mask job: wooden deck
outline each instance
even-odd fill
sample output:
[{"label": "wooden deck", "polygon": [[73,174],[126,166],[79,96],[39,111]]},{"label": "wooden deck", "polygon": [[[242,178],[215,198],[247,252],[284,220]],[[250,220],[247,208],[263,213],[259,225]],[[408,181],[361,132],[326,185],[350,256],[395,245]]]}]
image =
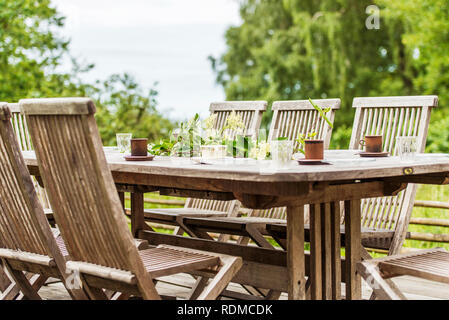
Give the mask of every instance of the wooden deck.
[{"label": "wooden deck", "polygon": [[[410,277],[401,277],[393,280],[404,293],[409,300],[449,300],[449,285],[429,281]],[[187,274],[178,274],[178,275],[161,278],[161,280],[156,286],[160,294],[170,296],[175,296],[180,300],[184,300],[194,282],[193,278]],[[63,283],[50,281],[47,285],[43,286],[39,292],[44,299],[53,300],[66,300],[70,298],[62,284]],[[372,291],[364,283],[363,290],[363,298],[368,300]],[[243,293],[245,293],[241,286],[231,283],[229,289]],[[283,293],[280,299],[287,300],[287,294]]]}]

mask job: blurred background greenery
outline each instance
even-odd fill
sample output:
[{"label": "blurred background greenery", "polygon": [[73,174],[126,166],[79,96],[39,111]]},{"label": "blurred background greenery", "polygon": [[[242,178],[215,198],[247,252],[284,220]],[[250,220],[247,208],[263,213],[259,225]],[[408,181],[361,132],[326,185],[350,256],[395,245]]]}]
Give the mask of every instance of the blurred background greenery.
[{"label": "blurred background greenery", "polygon": [[[217,82],[225,91],[227,100],[265,99],[269,101],[295,99],[340,97],[343,109],[338,112],[331,148],[347,148],[354,113],[351,107],[352,99],[357,96],[411,95],[436,94],[440,99],[440,108],[433,114],[427,149],[432,152],[449,152],[448,134],[449,112],[445,106],[449,101],[449,0],[337,0],[240,0],[241,25],[230,27],[225,34],[226,50],[222,56],[209,57]],[[95,99],[98,109],[97,119],[105,145],[114,145],[116,132],[132,132],[136,136],[147,136],[152,142],[166,135],[176,124],[157,111],[157,88],[143,89],[130,74],[111,75],[105,80],[86,83],[81,80],[80,74],[91,71],[94,65],[78,61],[70,55],[70,41],[60,36],[60,30],[64,25],[64,17],[58,13],[50,0],[0,0],[0,100],[13,102],[25,97],[89,96]],[[365,8],[374,4],[380,8],[380,28],[368,30],[365,24],[368,15]],[[68,56],[72,62],[72,71],[63,73],[57,69]],[[264,118],[263,125],[267,129],[272,115],[269,111]]]},{"label": "blurred background greenery", "polygon": [[[64,24],[64,17],[60,15],[49,0],[0,0],[0,101],[15,102],[23,98],[40,97],[88,96],[94,99],[97,107],[96,117],[104,145],[116,145],[115,134],[119,132],[130,132],[139,137],[147,137],[153,141],[166,136],[175,124],[157,111],[157,90],[153,88],[145,89],[138,84],[132,75],[126,74],[114,74],[109,76],[104,80],[98,80],[93,83],[86,83],[82,81],[80,75],[94,68],[93,64],[81,63],[71,56],[69,49],[70,41],[60,36],[60,31]],[[67,73],[59,72],[64,59],[70,59],[72,65],[71,72]]]},{"label": "blurred background greenery", "polygon": [[[449,1],[445,0],[337,0],[261,0],[247,0],[242,2],[240,12],[243,21],[242,25],[229,28],[226,34],[227,51],[222,57],[209,57],[217,75],[217,81],[225,88],[227,99],[266,99],[270,101],[311,98],[331,98],[338,97],[342,99],[342,109],[338,112],[331,148],[347,148],[354,113],[351,109],[352,99],[357,96],[416,95],[435,94],[439,96],[441,108],[433,115],[428,146],[429,152],[449,151],[448,134],[449,115],[446,106],[449,101]],[[367,17],[366,8],[374,4],[380,8],[380,28],[368,30],[365,24]],[[266,114],[264,125],[269,126],[270,114]]]}]

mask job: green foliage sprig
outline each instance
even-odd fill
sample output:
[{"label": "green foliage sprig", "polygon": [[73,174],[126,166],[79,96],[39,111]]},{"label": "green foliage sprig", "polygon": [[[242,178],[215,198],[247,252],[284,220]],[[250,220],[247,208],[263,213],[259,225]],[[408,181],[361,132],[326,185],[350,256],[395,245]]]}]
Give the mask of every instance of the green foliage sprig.
[{"label": "green foliage sprig", "polygon": [[[161,139],[159,143],[150,146],[148,151],[152,154],[156,155],[175,156],[198,156],[200,152],[200,145],[226,145],[228,153],[235,157],[241,155],[247,158],[252,144],[251,138],[238,133],[244,132],[245,125],[240,115],[233,111],[226,120],[224,127],[220,130],[213,129],[217,118],[216,114],[212,115],[203,122],[204,127],[203,129],[198,113],[187,122],[182,122],[178,131],[170,134],[170,137],[166,139]],[[229,138],[231,132],[237,132],[234,139]],[[201,134],[203,131],[204,135]]]},{"label": "green foliage sprig", "polygon": [[[296,138],[297,146],[295,152],[299,152],[303,154],[305,153],[304,148],[305,140],[314,138],[317,134],[317,131],[313,131],[306,134],[299,133],[297,140]],[[314,108],[319,114],[319,118],[323,118],[328,124],[333,129],[333,125],[326,115],[331,109],[330,107],[324,109],[317,105],[309,98],[308,100]]]}]

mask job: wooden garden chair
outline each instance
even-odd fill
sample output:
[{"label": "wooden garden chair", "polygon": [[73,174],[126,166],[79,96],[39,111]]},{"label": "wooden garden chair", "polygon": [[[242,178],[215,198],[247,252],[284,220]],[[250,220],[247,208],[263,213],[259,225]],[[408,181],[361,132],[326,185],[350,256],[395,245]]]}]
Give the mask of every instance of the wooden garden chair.
[{"label": "wooden garden chair", "polygon": [[[417,136],[417,152],[424,152],[432,108],[438,107],[438,96],[399,96],[397,97],[381,97],[355,98],[352,105],[356,110],[349,150],[360,150],[364,148],[359,144],[365,135],[383,135],[383,151],[388,151],[393,156],[397,155],[396,146],[396,136]],[[371,259],[370,255],[365,248],[387,250],[389,255],[399,254],[404,241],[408,235],[407,231],[413,208],[416,192],[416,185],[410,183],[406,189],[394,196],[363,199],[361,204],[362,218],[362,255],[364,259]],[[287,235],[285,225],[268,225],[269,232],[282,243]],[[345,242],[344,227],[344,210],[341,210],[341,241]],[[310,231],[306,228],[306,242]]]},{"label": "wooden garden chair", "polygon": [[[156,223],[167,225],[173,225],[177,227],[182,227],[176,229],[175,234],[181,234],[185,231],[190,231],[182,226],[182,217],[229,217],[236,216],[240,208],[240,204],[237,200],[229,201],[209,200],[192,198],[188,198],[183,208],[146,209],[144,215],[146,221]],[[210,114],[217,114],[217,118],[213,128],[220,130],[225,126],[227,117],[234,111],[242,117],[246,130],[246,134],[257,137],[263,114],[267,107],[267,101],[230,101],[226,102],[222,102],[210,103]],[[231,131],[231,136],[236,134]]]},{"label": "wooden garden chair", "polygon": [[[432,109],[438,106],[438,96],[405,96],[403,97],[388,97],[354,98],[353,105],[356,111],[350,145],[350,149],[359,150],[363,148],[359,142],[366,135],[383,135],[383,150],[389,152],[393,156],[397,155],[396,144],[396,136],[417,136],[417,152],[421,153],[425,151],[426,142],[431,113]],[[396,196],[363,199],[361,204],[362,208],[362,227],[376,230],[380,236],[369,237],[362,242],[364,247],[387,250],[389,255],[399,254],[406,237],[414,204],[416,192],[416,184],[410,184]],[[342,224],[345,218],[342,213]],[[370,258],[365,253],[364,258]]]},{"label": "wooden garden chair", "polygon": [[[272,244],[266,240],[264,236],[269,235],[266,230],[267,224],[274,224],[281,223],[285,224],[286,220],[286,207],[279,207],[266,210],[250,210],[247,217],[200,218],[192,217],[183,217],[182,222],[187,230],[198,237],[212,239],[207,232],[240,236],[238,242],[240,244],[247,244],[250,239],[254,241],[258,246],[268,248],[273,248]],[[326,150],[329,146],[331,137],[332,129],[324,119],[319,117],[319,113],[313,107],[308,100],[300,100],[298,101],[280,101],[274,102],[272,108],[273,112],[273,116],[269,134],[268,141],[276,139],[280,137],[286,137],[290,140],[295,141],[295,148],[297,144],[296,140],[300,133],[306,135],[313,132],[318,133],[313,139],[323,139]],[[313,102],[322,108],[331,108],[327,116],[332,124],[335,117],[335,113],[340,107],[341,99],[320,99]]]},{"label": "wooden garden chair", "polygon": [[94,118],[95,106],[89,98],[63,98],[59,99],[32,99],[19,101],[27,120],[44,184],[47,190],[55,218],[72,259],[66,264],[67,269],[78,273],[90,298],[107,299],[102,288],[150,299],[160,299],[153,282],[155,278],[183,272],[208,272],[213,278],[209,285],[200,293],[195,289],[191,295],[200,299],[215,299],[227,285],[242,265],[241,258],[164,245],[140,251],[136,248],[110,171],[107,164],[97,126]]},{"label": "wooden garden chair", "polygon": [[[0,293],[3,292],[8,289],[8,288],[11,284],[11,281],[5,272],[3,268],[3,265],[1,261],[0,262]],[[4,102],[0,102],[0,105],[5,105],[8,103]]]},{"label": "wooden garden chair", "polygon": [[449,252],[441,248],[436,248],[427,250],[419,250],[415,252],[362,261],[357,266],[357,270],[368,285],[372,288],[376,298],[384,300],[404,300],[407,299],[391,280],[392,278],[400,276],[409,276],[416,277],[438,282],[449,284]]},{"label": "wooden garden chair", "polygon": [[[24,297],[28,299],[42,299],[37,292],[49,277],[59,278],[66,284],[71,274],[66,272],[66,264],[67,254],[63,240],[51,229],[35,190],[33,182],[22,157],[22,153],[11,124],[11,113],[6,103],[0,103],[0,234],[0,256],[3,266],[8,272],[14,282],[9,282],[0,295],[0,299],[11,299]],[[87,297],[81,289],[66,288],[73,299],[86,299]]]}]

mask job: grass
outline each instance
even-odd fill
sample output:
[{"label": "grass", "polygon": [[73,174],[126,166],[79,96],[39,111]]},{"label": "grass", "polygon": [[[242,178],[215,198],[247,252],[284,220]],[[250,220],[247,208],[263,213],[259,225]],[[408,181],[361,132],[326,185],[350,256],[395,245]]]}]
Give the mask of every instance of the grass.
[{"label": "grass", "polygon": [[[449,187],[432,185],[419,185],[416,198],[418,200],[427,200],[449,202]],[[434,218],[445,219],[449,219],[449,210],[441,209],[423,208],[415,207],[413,210],[412,217]],[[432,242],[412,240],[406,240],[404,246],[405,247],[424,249],[428,248],[441,247],[449,250],[449,244],[436,242]],[[409,231],[414,232],[440,234],[449,233],[449,228],[443,227],[438,227],[414,225],[409,225]],[[180,206],[152,204],[146,203],[145,206],[146,209],[157,208],[175,208]],[[155,193],[150,193],[145,195],[146,198],[163,199],[180,199],[175,197],[161,196]],[[156,231],[171,234],[172,230],[160,228]],[[271,239],[267,239],[270,243],[277,246],[277,243]],[[130,205],[130,202],[128,199],[125,204],[129,209]],[[375,256],[381,256],[381,254],[375,254]],[[308,243],[306,250],[309,249]]]}]

